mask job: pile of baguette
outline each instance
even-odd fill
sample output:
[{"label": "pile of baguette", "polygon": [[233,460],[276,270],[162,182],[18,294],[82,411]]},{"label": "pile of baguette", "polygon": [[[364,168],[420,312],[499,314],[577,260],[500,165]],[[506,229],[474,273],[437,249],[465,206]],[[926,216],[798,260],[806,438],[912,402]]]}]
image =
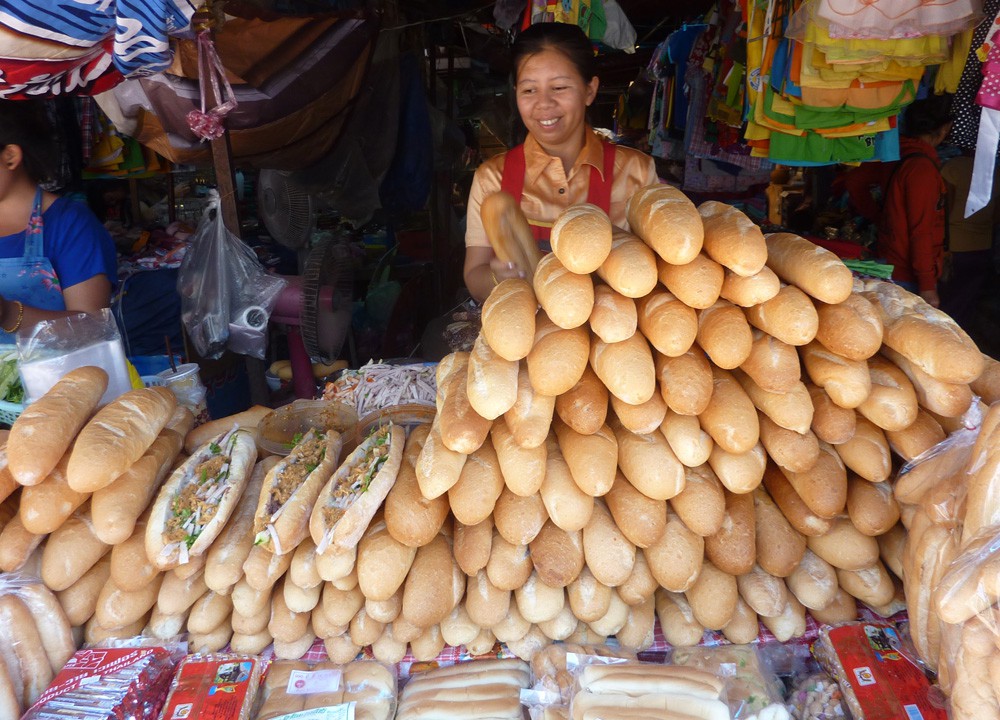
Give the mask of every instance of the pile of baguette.
[{"label": "pile of baguette", "polygon": [[1000,720],[1000,581],[1000,503],[996,502],[1000,488],[1000,402],[992,405],[977,428],[960,430],[900,476],[896,489],[908,533],[904,550],[905,585],[912,640],[922,659],[938,673],[938,684],[950,698],[952,716],[958,720]]}]

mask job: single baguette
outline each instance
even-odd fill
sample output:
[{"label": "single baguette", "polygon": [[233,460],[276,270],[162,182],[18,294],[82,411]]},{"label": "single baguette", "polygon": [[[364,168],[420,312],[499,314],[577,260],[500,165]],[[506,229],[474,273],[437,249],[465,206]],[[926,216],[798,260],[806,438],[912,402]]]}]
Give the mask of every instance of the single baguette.
[{"label": "single baguette", "polygon": [[783,281],[798,287],[816,299],[829,304],[843,303],[851,294],[853,287],[853,275],[840,258],[830,251],[792,233],[774,233],[766,236],[767,263]]},{"label": "single baguette", "polygon": [[675,265],[682,265],[692,261],[702,249],[705,232],[704,225],[696,207],[680,190],[665,184],[657,184],[638,189],[629,199],[626,206],[626,216],[630,229],[655,251],[660,258]]}]

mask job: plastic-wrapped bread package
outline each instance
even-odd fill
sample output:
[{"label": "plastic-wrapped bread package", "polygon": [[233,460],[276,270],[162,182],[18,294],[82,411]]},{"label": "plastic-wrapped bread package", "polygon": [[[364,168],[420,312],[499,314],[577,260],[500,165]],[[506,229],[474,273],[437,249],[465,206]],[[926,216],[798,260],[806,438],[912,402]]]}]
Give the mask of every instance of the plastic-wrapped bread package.
[{"label": "plastic-wrapped bread package", "polygon": [[931,686],[916,656],[899,635],[895,626],[887,623],[850,622],[841,625],[822,627],[813,651],[825,670],[837,680],[844,695],[845,703],[856,720],[875,720],[879,718],[921,717],[927,720],[944,720],[949,716],[937,699],[932,697]]},{"label": "plastic-wrapped bread package", "polygon": [[583,645],[571,642],[550,645],[539,652],[531,659],[532,689],[522,692],[522,698],[534,720],[542,717],[542,710],[547,711],[546,717],[552,717],[553,712],[564,718],[568,716],[570,702],[577,689],[576,678],[571,670],[581,657],[592,656],[609,658],[608,662],[631,660],[636,660],[635,654],[618,647],[613,647],[606,645]]},{"label": "plastic-wrapped bread package", "polygon": [[[95,720],[117,720],[122,717],[137,720],[155,720],[159,718],[178,663],[184,657],[185,645],[145,638],[109,642],[79,650],[72,655],[50,685],[23,716],[27,720],[47,720],[51,718],[85,718]],[[3,707],[4,717],[17,718],[20,714]]]},{"label": "plastic-wrapped bread package", "polygon": [[772,720],[790,720],[791,716],[783,705],[783,685],[776,675],[767,668],[754,645],[738,644],[725,646],[676,648],[671,655],[671,663],[676,666],[694,668],[708,672],[724,679],[724,689],[725,699],[734,718],[768,718]]},{"label": "plastic-wrapped bread package", "polygon": [[162,716],[167,718],[184,717],[182,713],[187,712],[189,717],[213,717],[222,720],[251,720],[259,688],[264,662],[260,657],[232,654],[197,654],[188,656],[181,662],[170,688]]},{"label": "plastic-wrapped bread package", "polygon": [[471,707],[477,710],[475,717],[520,720],[522,715],[519,692],[529,686],[529,667],[524,661],[504,660],[480,660],[432,669],[412,675],[399,696],[397,720],[428,720],[445,717],[470,717]]},{"label": "plastic-wrapped bread package", "polygon": [[358,661],[343,665],[330,662],[308,663],[301,661],[278,660],[271,664],[261,691],[261,703],[254,720],[271,720],[303,711],[345,709],[353,702],[353,715],[358,720],[388,720],[394,715],[396,696],[396,672],[377,662]]}]

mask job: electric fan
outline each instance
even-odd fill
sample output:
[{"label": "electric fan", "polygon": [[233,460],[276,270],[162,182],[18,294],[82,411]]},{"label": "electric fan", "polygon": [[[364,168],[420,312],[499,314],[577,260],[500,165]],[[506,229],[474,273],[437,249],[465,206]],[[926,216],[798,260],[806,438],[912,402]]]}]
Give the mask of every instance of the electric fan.
[{"label": "electric fan", "polygon": [[278,242],[291,249],[298,250],[306,246],[311,236],[314,225],[315,213],[315,202],[312,195],[293,184],[288,177],[288,173],[271,169],[264,169],[259,172],[258,185],[258,207],[264,224],[271,236]]}]

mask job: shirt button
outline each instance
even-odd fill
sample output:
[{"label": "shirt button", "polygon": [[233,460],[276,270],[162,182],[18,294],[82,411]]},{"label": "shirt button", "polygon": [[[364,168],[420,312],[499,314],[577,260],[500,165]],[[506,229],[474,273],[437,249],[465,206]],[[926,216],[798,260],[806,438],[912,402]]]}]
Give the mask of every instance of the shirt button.
[{"label": "shirt button", "polygon": [[565,194],[566,190],[566,188],[559,188],[559,191],[558,189],[559,194]]}]

